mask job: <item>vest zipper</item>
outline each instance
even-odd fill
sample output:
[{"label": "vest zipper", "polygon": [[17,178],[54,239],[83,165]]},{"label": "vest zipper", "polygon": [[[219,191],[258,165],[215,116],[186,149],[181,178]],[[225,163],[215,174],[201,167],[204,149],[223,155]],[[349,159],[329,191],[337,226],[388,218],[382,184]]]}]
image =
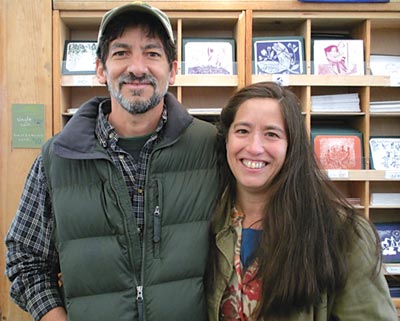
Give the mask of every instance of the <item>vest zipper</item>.
[{"label": "vest zipper", "polygon": [[[141,240],[139,235],[139,242],[142,241],[142,261],[141,266],[140,279],[136,278],[136,273],[133,273],[133,277],[136,287],[137,292],[136,296],[138,312],[138,321],[144,321],[143,316],[143,288],[144,262],[144,241],[145,227],[144,229],[143,236],[143,240]],[[115,184],[113,178],[111,181],[111,186],[116,196],[116,200],[119,207],[123,213],[125,213],[124,208],[121,203],[119,196],[120,193],[116,190]],[[128,252],[133,269],[135,270],[135,263],[132,257],[130,246]],[[129,230],[127,224],[125,214],[124,216],[124,227],[125,231]],[[111,178],[115,177],[114,176],[111,166],[108,166],[109,173]],[[132,240],[128,233],[127,237],[128,239],[128,244],[131,244]],[[146,226],[146,220],[144,216],[144,226]]]},{"label": "vest zipper", "polygon": [[143,320],[143,286],[141,285],[136,287],[137,291],[137,295],[136,300],[137,298],[138,314],[138,320],[141,321]]}]

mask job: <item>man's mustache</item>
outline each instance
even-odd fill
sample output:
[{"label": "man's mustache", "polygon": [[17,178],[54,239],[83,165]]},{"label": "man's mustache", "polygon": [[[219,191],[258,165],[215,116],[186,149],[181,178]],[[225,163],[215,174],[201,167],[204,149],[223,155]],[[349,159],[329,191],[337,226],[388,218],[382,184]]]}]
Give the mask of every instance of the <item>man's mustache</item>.
[{"label": "man's mustache", "polygon": [[154,87],[156,86],[157,82],[155,78],[150,75],[144,75],[140,77],[138,77],[132,74],[128,74],[130,75],[122,75],[119,79],[119,84],[120,88],[124,83],[138,82],[139,83],[149,83]]}]

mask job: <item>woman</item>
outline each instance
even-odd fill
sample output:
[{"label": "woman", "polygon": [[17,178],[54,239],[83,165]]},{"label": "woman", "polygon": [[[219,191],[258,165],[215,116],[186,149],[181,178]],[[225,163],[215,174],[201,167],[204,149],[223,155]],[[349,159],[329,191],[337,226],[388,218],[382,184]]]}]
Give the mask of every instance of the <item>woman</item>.
[{"label": "woman", "polygon": [[220,197],[212,225],[212,251],[209,284],[209,321],[224,320],[284,320],[321,321],[335,320],[358,321],[396,321],[397,317],[384,276],[380,269],[381,262],[379,240],[372,224],[357,214],[318,168],[312,152],[299,101],[292,92],[274,83],[266,82],[251,85],[240,90],[231,98],[221,113],[218,144],[221,179]]}]

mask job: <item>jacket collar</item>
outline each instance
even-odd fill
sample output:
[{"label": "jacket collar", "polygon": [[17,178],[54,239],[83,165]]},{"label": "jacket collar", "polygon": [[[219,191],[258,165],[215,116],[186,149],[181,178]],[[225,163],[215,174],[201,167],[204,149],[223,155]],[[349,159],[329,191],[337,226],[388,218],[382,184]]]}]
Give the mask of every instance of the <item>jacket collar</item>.
[{"label": "jacket collar", "polygon": [[[54,139],[54,153],[64,158],[77,159],[109,158],[101,146],[95,134],[96,123],[100,104],[104,103],[110,98],[106,97],[94,97],[82,105],[60,133]],[[162,144],[168,144],[178,138],[183,131],[192,123],[193,117],[187,113],[186,109],[180,104],[172,94],[167,93],[164,100],[168,113],[168,119],[163,131]]]}]

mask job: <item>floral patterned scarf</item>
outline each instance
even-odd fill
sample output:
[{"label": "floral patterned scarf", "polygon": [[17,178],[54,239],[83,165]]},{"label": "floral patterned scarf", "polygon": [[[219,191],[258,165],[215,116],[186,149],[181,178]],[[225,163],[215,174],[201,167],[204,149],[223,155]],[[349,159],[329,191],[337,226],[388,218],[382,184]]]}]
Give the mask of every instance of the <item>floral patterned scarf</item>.
[{"label": "floral patterned scarf", "polygon": [[232,220],[232,225],[237,235],[237,241],[234,250],[234,273],[226,289],[221,302],[220,320],[227,321],[255,321],[255,319],[251,317],[260,298],[261,284],[261,280],[254,278],[258,269],[258,263],[256,258],[250,265],[247,270],[243,271],[243,266],[240,259],[240,253],[242,238],[242,223],[245,215],[234,209],[231,214]]}]

